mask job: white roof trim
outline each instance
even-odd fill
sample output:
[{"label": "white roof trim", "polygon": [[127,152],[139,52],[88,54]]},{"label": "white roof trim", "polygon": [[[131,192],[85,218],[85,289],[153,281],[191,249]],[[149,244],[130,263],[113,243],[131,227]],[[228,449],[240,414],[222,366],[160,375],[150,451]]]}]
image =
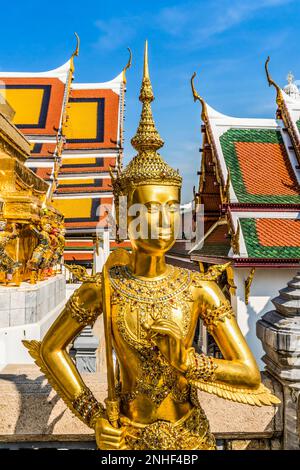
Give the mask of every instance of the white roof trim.
[{"label": "white roof trim", "polygon": [[113,79],[109,81],[96,83],[73,83],[72,85],[72,89],[77,90],[101,89],[110,89],[116,93],[116,94],[120,95],[121,86],[123,82],[123,71],[119,74]]},{"label": "white roof trim", "polygon": [[300,213],[299,211],[277,212],[270,212],[266,211],[266,212],[244,211],[240,211],[234,212],[232,210],[231,215],[233,220],[244,218],[248,219],[251,218],[259,219],[263,218],[272,219],[300,219]]},{"label": "white roof trim", "polygon": [[26,161],[25,164],[28,168],[50,168],[52,169],[54,165],[54,163],[50,161],[43,162],[33,161],[29,161],[31,162]]},{"label": "white roof trim", "polygon": [[[298,162],[296,154],[289,135],[288,132],[284,132],[281,128],[281,134],[287,154],[291,165],[298,184],[300,185],[300,170],[298,167]],[[282,125],[284,128],[284,124],[282,121]]]},{"label": "white roof trim", "polygon": [[[62,154],[62,158],[65,160],[70,159],[74,160],[77,159],[81,159],[100,158],[116,158],[117,156],[116,154],[110,153],[81,153],[74,153],[72,154],[63,152]],[[73,149],[76,150],[81,150],[79,149]]]},{"label": "white roof trim", "polygon": [[70,60],[67,61],[67,62],[55,69],[49,71],[41,72],[6,72],[0,71],[0,80],[2,78],[1,77],[10,78],[45,78],[47,77],[52,78],[56,78],[60,79],[63,83],[66,83],[67,77],[70,67]]}]

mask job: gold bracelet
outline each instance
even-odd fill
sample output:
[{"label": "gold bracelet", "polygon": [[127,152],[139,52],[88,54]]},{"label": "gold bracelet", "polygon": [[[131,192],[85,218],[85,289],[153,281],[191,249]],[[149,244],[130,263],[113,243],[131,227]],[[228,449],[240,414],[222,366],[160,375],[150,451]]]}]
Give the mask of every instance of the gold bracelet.
[{"label": "gold bracelet", "polygon": [[230,319],[235,316],[234,311],[233,313],[232,307],[229,301],[226,301],[217,308],[211,309],[207,308],[205,312],[201,315],[201,320],[202,318],[203,322],[209,333],[213,333],[212,332],[215,326],[217,326],[218,322],[224,322],[226,318]]},{"label": "gold bracelet", "polygon": [[187,380],[197,380],[208,381],[210,382],[215,380],[215,371],[217,368],[217,364],[214,363],[214,358],[210,356],[206,356],[203,354],[200,355],[194,352],[193,360],[193,364],[189,367],[185,375]]},{"label": "gold bracelet", "polygon": [[73,318],[78,322],[84,325],[84,326],[88,325],[92,325],[96,320],[98,316],[98,314],[96,311],[80,306],[80,298],[76,292],[75,292],[68,301],[66,305],[66,307],[70,310],[72,318]]},{"label": "gold bracelet", "polygon": [[72,403],[74,409],[83,419],[89,427],[93,427],[94,422],[96,417],[104,415],[105,409],[101,403],[97,401],[93,394],[89,388],[85,387],[75,399]]}]

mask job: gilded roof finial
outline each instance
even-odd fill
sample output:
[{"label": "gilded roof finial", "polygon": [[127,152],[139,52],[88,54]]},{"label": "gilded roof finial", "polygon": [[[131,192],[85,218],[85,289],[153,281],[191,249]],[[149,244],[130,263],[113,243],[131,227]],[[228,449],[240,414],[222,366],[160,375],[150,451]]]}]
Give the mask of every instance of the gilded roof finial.
[{"label": "gilded roof finial", "polygon": [[142,111],[138,128],[136,134],[131,141],[132,146],[140,153],[147,151],[154,152],[164,145],[164,143],[157,130],[154,122],[151,107],[151,103],[154,99],[149,73],[148,60],[148,44],[146,40],[145,44],[143,76],[139,99],[143,104]]},{"label": "gilded roof finial", "polygon": [[276,100],[279,109],[282,103],[282,99],[281,90],[277,83],[274,81],[270,75],[268,68],[269,60],[270,62],[270,57],[268,56],[266,61],[265,64],[265,70],[269,86],[274,86],[276,90],[277,93]]},{"label": "gilded roof finial", "polygon": [[127,63],[123,70],[123,81],[125,85],[127,81],[126,78],[126,71],[131,67],[132,61],[132,52],[130,48],[129,47],[127,48],[129,52],[129,58]]},{"label": "gilded roof finial", "polygon": [[74,71],[74,57],[79,55],[80,39],[77,33],[75,31],[76,43],[76,47],[74,51],[71,56],[70,61],[70,67],[72,74]]},{"label": "gilded roof finial", "polygon": [[194,72],[191,78],[191,85],[194,101],[195,102],[198,100],[201,104],[202,108],[201,117],[204,123],[205,122],[207,121],[207,110],[205,101],[203,99],[198,93],[195,88],[194,84],[194,80],[196,76],[196,72]]}]

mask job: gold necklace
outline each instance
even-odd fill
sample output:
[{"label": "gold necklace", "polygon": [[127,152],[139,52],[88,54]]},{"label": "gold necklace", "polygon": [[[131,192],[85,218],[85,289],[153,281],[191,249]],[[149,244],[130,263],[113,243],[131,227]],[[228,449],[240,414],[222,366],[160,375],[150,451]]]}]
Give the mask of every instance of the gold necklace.
[{"label": "gold necklace", "polygon": [[[178,310],[182,312],[182,333],[184,337],[189,329],[191,319],[189,302],[194,301],[189,291],[189,287],[192,281],[190,272],[186,269],[170,266],[170,271],[167,276],[158,280],[147,280],[138,278],[133,275],[126,266],[113,266],[110,271],[110,280],[114,291],[111,302],[119,305],[118,323],[126,337],[126,341],[131,343],[136,349],[137,345],[135,341],[139,340],[143,342],[143,346],[149,347],[149,341],[144,341],[150,326],[156,319],[163,319],[174,320],[174,311]],[[138,338],[133,339],[131,335],[126,334],[124,316],[129,306],[132,311],[137,311],[138,315],[138,322],[141,327],[139,333]]]}]

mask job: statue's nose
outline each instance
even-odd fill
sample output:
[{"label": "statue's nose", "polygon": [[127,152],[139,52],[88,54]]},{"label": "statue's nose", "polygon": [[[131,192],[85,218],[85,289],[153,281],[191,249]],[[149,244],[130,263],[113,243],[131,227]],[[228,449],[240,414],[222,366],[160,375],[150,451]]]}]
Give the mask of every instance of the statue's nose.
[{"label": "statue's nose", "polygon": [[160,227],[165,228],[169,227],[170,223],[170,220],[168,211],[166,207],[162,205],[160,209],[159,225]]}]

